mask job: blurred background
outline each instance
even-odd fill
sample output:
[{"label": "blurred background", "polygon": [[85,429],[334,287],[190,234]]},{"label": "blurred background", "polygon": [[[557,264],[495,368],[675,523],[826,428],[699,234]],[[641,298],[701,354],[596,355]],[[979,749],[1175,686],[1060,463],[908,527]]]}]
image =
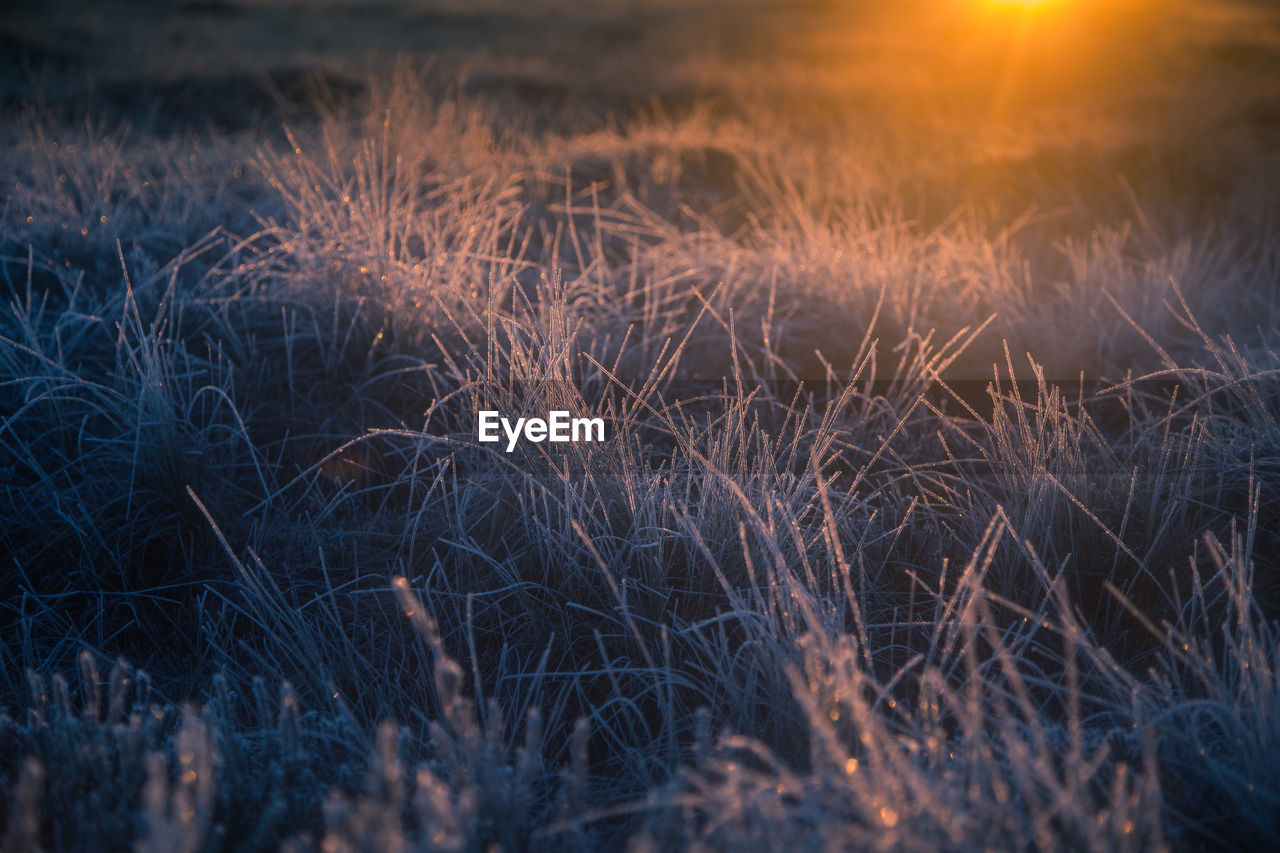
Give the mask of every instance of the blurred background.
[{"label": "blurred background", "polygon": [[788,135],[860,152],[861,163],[894,161],[893,198],[919,197],[918,216],[945,215],[959,202],[996,200],[1017,214],[1029,201],[1018,197],[1019,175],[1035,171],[1039,208],[1072,203],[1070,185],[1048,200],[1045,181],[1072,184],[1121,173],[1136,185],[1150,172],[1153,183],[1191,203],[1246,193],[1253,210],[1260,182],[1269,188],[1280,140],[1280,13],[1273,4],[1244,0],[908,0],[891,4],[826,0],[620,0],[609,2],[482,0],[188,0],[181,2],[53,0],[11,8],[0,25],[0,103],[11,118],[27,104],[61,114],[125,121],[152,131],[253,129],[268,119],[302,120],[318,101],[335,106],[364,94],[371,77],[402,63],[431,66],[438,87],[489,98],[520,126],[580,131],[638,115],[678,116],[699,108],[785,129]]}]

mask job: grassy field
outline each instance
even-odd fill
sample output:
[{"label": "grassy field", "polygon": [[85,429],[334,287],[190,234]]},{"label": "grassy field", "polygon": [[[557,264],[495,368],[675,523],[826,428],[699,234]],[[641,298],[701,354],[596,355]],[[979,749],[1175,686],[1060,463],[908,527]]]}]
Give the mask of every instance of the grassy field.
[{"label": "grassy field", "polygon": [[[103,7],[62,0],[8,14],[0,35],[0,558],[0,842],[5,850],[970,850],[1270,849],[1280,837],[1280,11],[1243,0],[796,2],[132,2]],[[604,417],[605,443],[505,447],[477,441],[478,411]]]}]

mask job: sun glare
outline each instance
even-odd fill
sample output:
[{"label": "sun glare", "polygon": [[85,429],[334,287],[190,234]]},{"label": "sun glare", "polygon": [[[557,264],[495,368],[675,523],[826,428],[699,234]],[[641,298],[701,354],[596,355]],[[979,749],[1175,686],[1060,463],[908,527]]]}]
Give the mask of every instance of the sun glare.
[{"label": "sun glare", "polygon": [[1060,0],[986,0],[987,4],[996,7],[1004,9],[1012,9],[1033,10],[1057,4]]}]

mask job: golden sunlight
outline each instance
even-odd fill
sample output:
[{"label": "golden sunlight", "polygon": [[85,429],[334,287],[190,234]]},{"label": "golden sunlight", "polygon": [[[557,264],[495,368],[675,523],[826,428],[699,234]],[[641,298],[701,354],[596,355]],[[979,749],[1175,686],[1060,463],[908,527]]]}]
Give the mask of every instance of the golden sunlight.
[{"label": "golden sunlight", "polygon": [[1076,19],[1087,15],[1085,8],[1088,4],[1085,0],[981,0],[978,5],[983,8],[983,16],[989,19],[993,17],[1001,17],[1013,19],[1022,24],[1034,23],[1038,24],[1047,23],[1049,19],[1059,20],[1065,18]]},{"label": "golden sunlight", "polygon": [[1032,10],[1054,5],[1060,5],[1063,0],[984,0],[988,5],[1005,9],[1013,9]]}]

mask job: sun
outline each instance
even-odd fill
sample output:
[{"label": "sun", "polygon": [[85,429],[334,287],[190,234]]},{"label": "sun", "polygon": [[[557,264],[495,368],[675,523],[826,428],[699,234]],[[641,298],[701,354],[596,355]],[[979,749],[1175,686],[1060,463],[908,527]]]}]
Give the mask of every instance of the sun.
[{"label": "sun", "polygon": [[[972,5],[977,17],[989,23],[1001,21],[1020,27],[1032,27],[1040,31],[1048,26],[1051,30],[1058,22],[1077,21],[1086,15],[1085,9],[1092,4],[1084,0],[980,0]],[[1113,0],[1118,3],[1124,0]]]},{"label": "sun", "polygon": [[1020,9],[1026,11],[1031,11],[1054,5],[1060,4],[1061,0],[985,0],[987,5],[1003,9]]}]

